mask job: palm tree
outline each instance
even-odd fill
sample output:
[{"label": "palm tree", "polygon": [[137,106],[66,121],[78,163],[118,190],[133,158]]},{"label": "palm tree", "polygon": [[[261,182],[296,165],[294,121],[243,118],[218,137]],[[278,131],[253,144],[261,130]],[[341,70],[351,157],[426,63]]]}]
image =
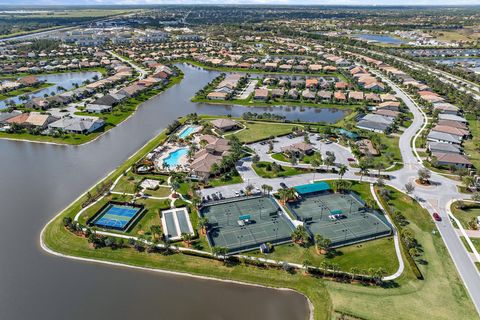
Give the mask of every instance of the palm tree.
[{"label": "palm tree", "polygon": [[385,167],[383,163],[381,162],[376,165],[376,169],[378,170],[378,175],[380,178],[381,174],[381,169],[382,171]]},{"label": "palm tree", "polygon": [[298,244],[302,245],[309,241],[309,237],[308,233],[305,228],[306,227],[299,225],[292,234],[291,237],[292,237],[292,241]]},{"label": "palm tree", "polygon": [[351,276],[352,281],[355,280],[356,275],[361,271],[358,270],[360,269],[356,267],[352,267],[350,270]]},{"label": "palm tree", "polygon": [[204,217],[201,217],[198,222],[198,226],[200,227],[201,231],[202,234],[206,234],[206,230],[208,226],[208,218]]},{"label": "palm tree", "polygon": [[261,187],[262,189],[264,194],[269,194],[273,189],[273,187],[269,185],[265,184],[264,183]]},{"label": "palm tree", "polygon": [[369,172],[369,171],[368,167],[366,163],[362,162],[362,164],[361,162],[359,166],[360,170],[360,175],[361,175],[360,179],[360,183],[362,180],[364,175],[368,174]]},{"label": "palm tree", "polygon": [[181,235],[182,241],[187,245],[185,246],[190,247],[192,240],[192,235],[189,233],[182,233]]},{"label": "palm tree", "polygon": [[245,191],[247,195],[251,195],[252,190],[253,192],[254,186],[250,184],[245,187]]},{"label": "palm tree", "polygon": [[340,176],[340,177],[342,181],[343,177],[348,170],[349,170],[347,166],[342,164],[343,165],[340,165],[338,173]]},{"label": "palm tree", "polygon": [[212,248],[212,254],[217,258],[221,256],[223,257],[223,261],[224,263],[226,262],[228,257],[227,258],[228,249],[224,247],[215,246],[213,247]]},{"label": "palm tree", "polygon": [[473,186],[475,182],[475,181],[474,177],[470,176],[464,176],[462,179],[462,181],[466,188],[469,188]]},{"label": "palm tree", "polygon": [[327,270],[329,266],[329,263],[327,261],[323,260],[320,264],[320,269],[322,269],[324,277],[326,274]]},{"label": "palm tree", "polygon": [[302,266],[304,270],[304,275],[307,275],[309,272],[309,267],[311,263],[310,262],[308,259],[305,259],[302,264]]},{"label": "palm tree", "polygon": [[178,181],[176,179],[171,182],[171,188],[175,195],[177,195],[177,191],[180,189],[180,185]]}]

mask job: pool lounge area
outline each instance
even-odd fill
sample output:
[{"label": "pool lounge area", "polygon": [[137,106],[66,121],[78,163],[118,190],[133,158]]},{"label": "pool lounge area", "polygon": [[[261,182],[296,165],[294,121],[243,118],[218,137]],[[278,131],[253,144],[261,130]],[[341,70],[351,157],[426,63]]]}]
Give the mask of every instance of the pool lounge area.
[{"label": "pool lounge area", "polygon": [[194,235],[194,231],[191,223],[189,217],[187,209],[184,207],[168,210],[162,211],[162,225],[164,233],[166,240],[176,241],[181,239],[183,233]]}]

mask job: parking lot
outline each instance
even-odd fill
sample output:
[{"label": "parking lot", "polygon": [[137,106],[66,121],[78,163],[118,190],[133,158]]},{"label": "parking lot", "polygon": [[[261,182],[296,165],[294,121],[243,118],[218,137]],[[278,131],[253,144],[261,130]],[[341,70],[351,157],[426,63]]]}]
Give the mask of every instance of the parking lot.
[{"label": "parking lot", "polygon": [[[343,164],[348,166],[351,162],[347,159],[355,159],[355,158],[351,151],[345,147],[333,142],[327,142],[319,139],[318,135],[312,133],[309,138],[316,151],[320,151],[324,160],[327,156],[327,152],[331,152],[336,156],[335,164],[338,165]],[[273,153],[281,152],[281,148],[287,146],[305,141],[303,136],[290,138],[289,136],[284,136],[282,137],[278,137],[274,139],[274,144]],[[269,153],[269,144],[264,142],[259,142],[248,145],[259,155],[261,161],[268,161],[270,162],[274,161],[279,162],[278,160],[273,159]],[[298,164],[298,166],[304,166],[308,167],[309,165]]]}]

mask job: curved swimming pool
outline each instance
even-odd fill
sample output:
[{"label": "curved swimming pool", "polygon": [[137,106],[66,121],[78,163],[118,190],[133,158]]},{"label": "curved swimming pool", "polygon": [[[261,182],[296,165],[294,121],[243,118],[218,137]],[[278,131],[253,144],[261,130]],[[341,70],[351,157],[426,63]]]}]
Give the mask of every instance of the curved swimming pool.
[{"label": "curved swimming pool", "polygon": [[179,163],[179,160],[188,153],[188,148],[181,148],[174,151],[169,153],[169,154],[163,161],[164,163],[168,165],[168,167],[172,168],[176,167]]}]

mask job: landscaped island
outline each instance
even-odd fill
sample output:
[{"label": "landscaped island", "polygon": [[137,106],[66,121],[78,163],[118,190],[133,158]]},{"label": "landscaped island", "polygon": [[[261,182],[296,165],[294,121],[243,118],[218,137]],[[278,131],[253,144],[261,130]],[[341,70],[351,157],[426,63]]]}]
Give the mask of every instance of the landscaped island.
[{"label": "landscaped island", "polygon": [[[401,310],[406,317],[415,318],[419,311],[435,318],[454,317],[460,313],[475,318],[475,310],[469,302],[440,236],[431,232],[434,226],[427,212],[412,198],[379,182],[374,184],[338,178],[324,182],[277,187],[275,178],[259,187],[244,184],[236,166],[229,166],[230,161],[259,157],[256,143],[261,146],[262,141],[244,145],[251,137],[241,137],[248,127],[255,128],[256,121],[243,122],[238,120],[190,115],[175,122],[97,185],[87,192],[51,221],[42,232],[42,244],[51,252],[100,261],[167,270],[276,287],[287,287],[305,294],[313,304],[314,319],[327,319],[334,315],[349,315],[353,318],[395,318]],[[401,271],[392,234],[396,227],[401,233],[399,252],[406,267]],[[302,132],[292,124],[285,132],[278,131],[280,142],[293,132]],[[288,124],[259,122],[263,128],[270,125],[273,132]],[[329,173],[332,165],[311,170]],[[265,134],[266,147],[271,137]],[[375,197],[387,211],[382,211]],[[390,308],[377,308],[383,304]]]}]

